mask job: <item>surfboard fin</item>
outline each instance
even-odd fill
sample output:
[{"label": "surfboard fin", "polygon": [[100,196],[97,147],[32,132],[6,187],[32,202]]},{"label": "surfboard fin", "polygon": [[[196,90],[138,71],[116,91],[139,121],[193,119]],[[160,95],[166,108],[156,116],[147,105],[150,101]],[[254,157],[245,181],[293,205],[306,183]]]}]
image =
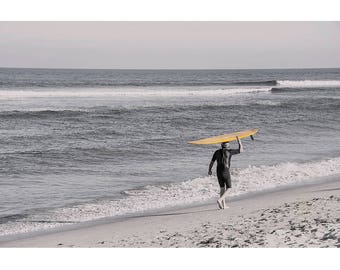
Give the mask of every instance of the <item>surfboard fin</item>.
[{"label": "surfboard fin", "polygon": [[253,135],[250,135],[251,140],[255,141],[254,140],[254,139]]}]

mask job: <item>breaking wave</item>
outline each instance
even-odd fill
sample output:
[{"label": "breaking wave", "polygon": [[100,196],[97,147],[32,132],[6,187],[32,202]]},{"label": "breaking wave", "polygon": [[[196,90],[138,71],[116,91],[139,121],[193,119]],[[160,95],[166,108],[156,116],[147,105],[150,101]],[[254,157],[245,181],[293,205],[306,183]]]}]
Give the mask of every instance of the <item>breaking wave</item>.
[{"label": "breaking wave", "polygon": [[[23,90],[17,89],[4,89],[0,90],[0,100],[13,99],[38,98],[130,98],[139,97],[156,98],[179,97],[194,97],[215,96],[234,95],[247,93],[266,92],[270,91],[274,92],[285,91],[296,88],[335,87],[340,87],[340,80],[278,80],[280,81],[273,80],[271,81],[235,82],[228,86],[216,88],[215,84],[203,87],[171,88],[167,87],[151,88],[145,88],[141,87],[133,88],[122,88],[118,89],[104,88],[57,88],[53,89],[49,88],[44,90],[38,89]],[[269,86],[277,86],[273,88]]]},{"label": "breaking wave", "polygon": [[308,87],[339,87],[340,85],[340,80],[281,80],[277,81],[277,83],[278,86],[289,87],[307,88]]},{"label": "breaking wave", "polygon": [[[28,232],[55,227],[65,224],[71,224],[103,218],[120,216],[141,213],[147,211],[205,202],[217,197],[219,192],[216,177],[202,177],[182,182],[159,185],[149,185],[139,189],[127,190],[122,193],[123,197],[110,200],[104,200],[55,209],[44,213],[19,216],[15,220],[6,218],[6,222],[0,222],[0,235],[4,235]],[[242,169],[236,169],[232,171],[233,186],[229,195],[233,197],[253,192],[256,192],[301,183],[308,182],[318,177],[323,177],[338,174],[340,173],[340,157],[315,162],[301,163],[284,163],[268,166],[252,166]]]},{"label": "breaking wave", "polygon": [[123,98],[146,97],[152,98],[154,97],[158,98],[175,97],[185,97],[218,96],[230,95],[248,93],[270,91],[271,88],[257,87],[255,88],[237,88],[215,89],[194,90],[188,89],[175,90],[141,89],[116,90],[108,89],[78,89],[73,91],[69,90],[49,90],[39,91],[27,90],[23,91],[19,90],[0,90],[0,99],[13,99],[36,98],[107,98]]},{"label": "breaking wave", "polygon": [[257,86],[255,85],[264,86],[275,86],[279,83],[275,80],[271,80],[267,81],[251,81],[237,82],[233,84],[238,85],[242,85]]}]

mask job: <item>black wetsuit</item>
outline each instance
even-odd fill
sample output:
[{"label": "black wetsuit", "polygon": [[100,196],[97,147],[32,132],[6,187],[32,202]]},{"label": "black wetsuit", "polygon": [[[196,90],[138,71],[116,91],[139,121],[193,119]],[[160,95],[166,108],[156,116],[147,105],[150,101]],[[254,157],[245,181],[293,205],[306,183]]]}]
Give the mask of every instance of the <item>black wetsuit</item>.
[{"label": "black wetsuit", "polygon": [[217,163],[217,176],[220,187],[222,188],[226,186],[227,188],[231,188],[230,164],[231,156],[235,154],[239,154],[240,153],[240,149],[220,149],[216,151],[215,152],[211,160],[212,164],[216,159]]}]

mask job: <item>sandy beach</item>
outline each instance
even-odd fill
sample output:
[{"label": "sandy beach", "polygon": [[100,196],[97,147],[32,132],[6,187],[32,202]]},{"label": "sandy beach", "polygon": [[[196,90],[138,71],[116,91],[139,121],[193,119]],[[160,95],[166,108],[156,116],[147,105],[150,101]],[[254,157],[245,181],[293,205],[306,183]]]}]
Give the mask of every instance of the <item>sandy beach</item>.
[{"label": "sandy beach", "polygon": [[225,210],[217,210],[217,205],[213,203],[202,206],[162,212],[154,214],[145,214],[113,222],[64,231],[51,233],[13,241],[1,242],[0,247],[340,247],[340,178],[333,178],[325,182],[320,182],[297,187],[292,187],[267,193],[257,194],[245,198],[228,201],[229,208]]}]

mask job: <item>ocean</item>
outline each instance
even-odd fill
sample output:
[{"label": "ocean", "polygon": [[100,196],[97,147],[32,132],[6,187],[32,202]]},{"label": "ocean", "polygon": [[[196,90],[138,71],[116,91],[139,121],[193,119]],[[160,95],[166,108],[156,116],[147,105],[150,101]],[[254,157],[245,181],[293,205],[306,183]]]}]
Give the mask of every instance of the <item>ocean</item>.
[{"label": "ocean", "polygon": [[232,157],[232,187],[229,198],[312,181],[317,178],[340,174],[340,69],[204,70],[88,70],[66,69],[14,69],[0,68],[0,236],[37,231],[104,218],[131,215],[164,208],[203,203],[218,197],[219,188],[216,176],[207,177],[209,161],[220,145],[189,145],[187,141],[248,129],[260,128],[254,142],[247,138],[243,139],[244,153]]}]

